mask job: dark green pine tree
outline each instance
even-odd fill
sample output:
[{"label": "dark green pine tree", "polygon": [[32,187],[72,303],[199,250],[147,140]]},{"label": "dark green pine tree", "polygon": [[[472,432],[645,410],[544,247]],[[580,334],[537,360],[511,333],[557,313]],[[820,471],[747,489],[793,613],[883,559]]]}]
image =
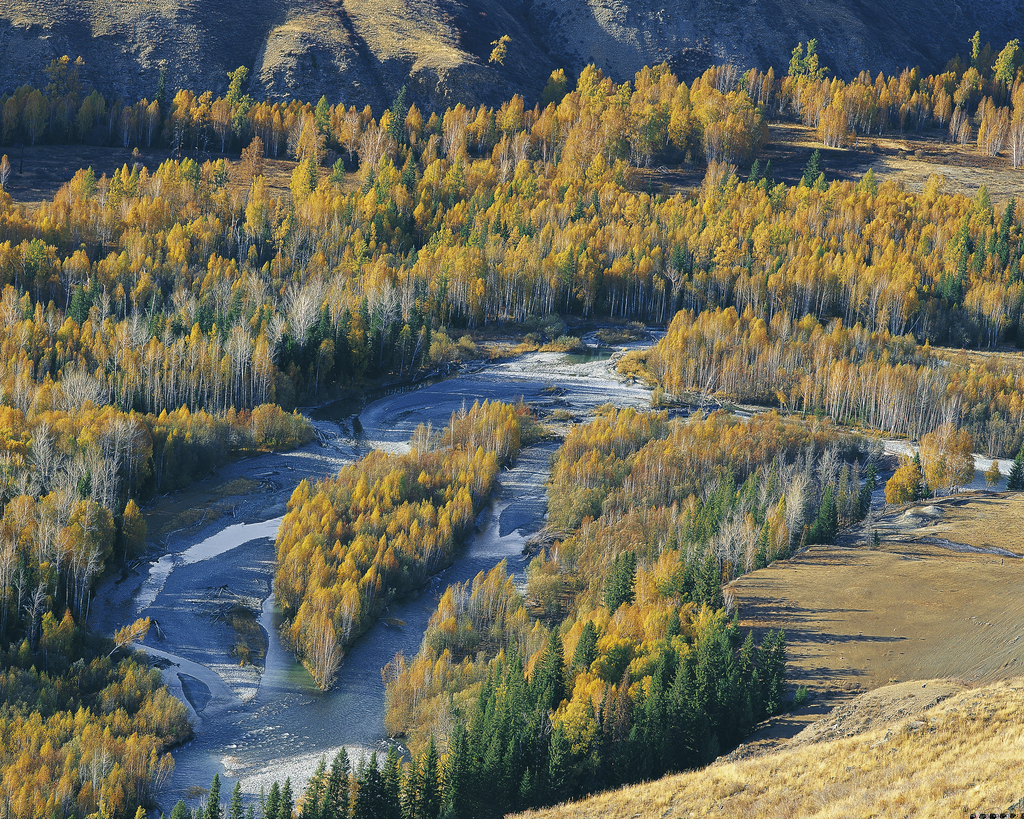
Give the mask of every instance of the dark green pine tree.
[{"label": "dark green pine tree", "polygon": [[817,516],[810,530],[807,541],[809,543],[830,543],[834,540],[838,530],[838,512],[833,487],[830,485],[825,488]]},{"label": "dark green pine tree", "polygon": [[623,603],[632,603],[635,597],[636,554],[632,552],[624,552],[614,558],[610,574],[605,585],[604,601],[610,612],[614,613]]},{"label": "dark green pine tree", "polygon": [[563,801],[573,796],[575,790],[573,786],[574,772],[574,761],[570,742],[565,735],[561,722],[555,728],[551,737],[548,770],[548,801],[553,803]]},{"label": "dark green pine tree", "polygon": [[402,788],[400,758],[396,748],[391,746],[388,751],[382,775],[383,797],[383,812],[380,819],[401,819],[401,794]]},{"label": "dark green pine tree", "polygon": [[1012,491],[1019,491],[1024,490],[1024,446],[1015,457],[1008,476],[1007,483],[1007,490]]},{"label": "dark green pine tree", "polygon": [[724,721],[724,704],[720,682],[726,675],[726,659],[719,633],[710,631],[701,635],[687,659],[693,663],[692,709],[697,719],[696,734],[699,762],[704,763],[710,762],[718,755],[721,739],[720,732]]},{"label": "dark green pine tree", "polygon": [[800,185],[804,187],[812,187],[822,173],[820,166],[820,161],[821,157],[819,149],[815,149],[809,157]]},{"label": "dark green pine tree", "polygon": [[574,651],[572,662],[572,670],[587,671],[597,657],[597,631],[593,621],[588,620],[585,624]]},{"label": "dark green pine tree", "polygon": [[380,819],[387,815],[385,804],[384,782],[377,765],[377,756],[375,751],[368,761],[362,764],[359,774],[355,802],[353,808],[353,819]]},{"label": "dark green pine tree", "polygon": [[759,531],[755,546],[755,569],[760,569],[765,568],[768,564],[769,534],[769,528],[767,520],[761,527]]},{"label": "dark green pine tree", "polygon": [[322,807],[326,792],[327,778],[325,757],[321,757],[313,776],[307,785],[304,796],[301,814],[302,819],[321,819]]},{"label": "dark green pine tree", "polygon": [[294,803],[291,785],[289,776],[285,781],[284,785],[281,790],[281,796],[277,815],[279,819],[293,819],[293,813]]},{"label": "dark green pine tree", "polygon": [[691,689],[690,669],[684,661],[677,664],[674,680],[668,694],[667,744],[668,754],[665,764],[668,771],[681,771],[696,765],[696,759],[694,739],[694,719],[691,704],[690,687]]},{"label": "dark green pine tree", "polygon": [[781,629],[775,632],[768,632],[764,639],[760,648],[762,679],[762,695],[766,715],[771,716],[781,712],[784,704],[785,672],[786,650],[784,633]]},{"label": "dark green pine tree", "polygon": [[761,699],[761,686],[758,665],[758,654],[751,630],[747,635],[740,649],[738,658],[739,684],[744,695],[743,710],[740,722],[741,731],[746,732],[752,729],[763,716],[763,703]]},{"label": "dark green pine tree", "polygon": [[245,812],[245,819],[255,819],[255,806],[250,803]]},{"label": "dark green pine tree", "polygon": [[80,285],[76,285],[73,292],[68,315],[80,325],[84,323],[88,318],[89,312],[91,305],[91,299],[89,293]]},{"label": "dark green pine tree", "polygon": [[275,781],[271,786],[263,808],[263,815],[265,819],[275,819],[279,816],[280,810],[281,794],[279,784]]},{"label": "dark green pine tree", "polygon": [[396,96],[390,109],[390,113],[391,117],[388,130],[391,137],[395,139],[396,143],[401,144],[406,143],[405,120],[408,113],[408,106],[406,105],[407,89],[405,85],[403,85]]},{"label": "dark green pine tree", "polygon": [[548,643],[535,671],[532,687],[535,702],[542,712],[553,711],[565,699],[566,693],[563,653],[563,645],[557,628],[553,628],[549,636]]},{"label": "dark green pine tree", "polygon": [[670,639],[680,634],[681,628],[681,622],[678,608],[673,608],[670,618],[666,626],[666,637]]},{"label": "dark green pine tree", "polygon": [[215,774],[212,781],[209,792],[205,809],[203,813],[203,819],[221,819],[220,796],[221,788],[220,783],[219,774]]},{"label": "dark green pine tree", "polygon": [[632,768],[630,739],[634,734],[634,704],[630,694],[631,678],[627,668],[617,689],[615,697],[611,704],[612,709],[611,720],[611,756],[612,769],[609,773],[610,781],[616,785],[628,782]]},{"label": "dark green pine tree", "polygon": [[649,689],[643,701],[645,738],[643,745],[645,753],[643,777],[659,776],[666,772],[670,754],[669,707],[669,687],[674,676],[675,653],[670,650],[662,652],[651,676]]},{"label": "dark green pine tree", "polygon": [[327,782],[326,791],[321,808],[321,819],[349,819],[350,813],[350,765],[346,751],[343,746],[332,762],[330,773]]},{"label": "dark green pine tree", "polygon": [[924,477],[924,472],[919,451],[915,451],[912,461],[917,467],[918,471],[922,477],[918,487],[915,492],[914,499],[920,500],[928,497],[931,493],[926,480]]},{"label": "dark green pine tree", "polygon": [[179,800],[173,807],[170,815],[170,819],[190,819],[191,814],[186,804],[183,800]]},{"label": "dark green pine tree", "polygon": [[441,806],[441,794],[439,784],[439,778],[438,757],[433,735],[431,735],[427,750],[422,756],[420,780],[420,812],[421,819],[438,819]]},{"label": "dark green pine tree", "polygon": [[721,571],[713,550],[708,548],[703,561],[696,568],[692,596],[693,602],[699,605],[704,604],[713,609],[721,608],[723,604],[723,597],[721,587]]},{"label": "dark green pine tree", "polygon": [[469,755],[469,743],[466,728],[457,729],[450,745],[447,763],[444,774],[444,784],[441,816],[445,819],[462,819],[470,816],[468,809],[468,780],[470,760]]},{"label": "dark green pine tree", "polygon": [[866,477],[864,483],[861,488],[859,498],[859,517],[862,519],[867,516],[870,509],[872,495],[877,485],[877,471],[875,463],[871,463],[868,467]]},{"label": "dark green pine tree", "polygon": [[422,819],[421,794],[420,757],[413,757],[408,765],[403,777],[403,787],[401,797],[401,808],[403,819]]},{"label": "dark green pine tree", "polygon": [[241,793],[240,782],[236,781],[231,794],[231,798],[227,815],[227,819],[243,819],[243,810]]}]

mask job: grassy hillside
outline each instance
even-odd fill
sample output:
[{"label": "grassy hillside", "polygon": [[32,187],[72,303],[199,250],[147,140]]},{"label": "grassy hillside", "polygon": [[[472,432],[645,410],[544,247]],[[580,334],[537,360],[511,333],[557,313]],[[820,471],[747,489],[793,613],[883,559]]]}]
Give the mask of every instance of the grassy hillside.
[{"label": "grassy hillside", "polygon": [[[534,818],[557,819],[631,817],[635,819],[712,816],[803,817],[849,817],[858,816],[947,817],[1021,809],[1020,761],[1024,748],[1024,679],[1017,678],[982,688],[964,690],[926,709],[846,738],[795,745],[765,756],[736,762],[720,762],[706,769],[604,794],[582,802],[522,815]],[[893,698],[906,697],[903,687],[894,687]],[[927,690],[935,681],[913,684]]]}]

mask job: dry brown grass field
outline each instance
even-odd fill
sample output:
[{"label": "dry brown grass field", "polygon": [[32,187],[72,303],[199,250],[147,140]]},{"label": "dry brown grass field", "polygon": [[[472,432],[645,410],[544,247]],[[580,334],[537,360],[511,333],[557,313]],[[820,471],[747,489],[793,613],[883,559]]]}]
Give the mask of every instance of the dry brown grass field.
[{"label": "dry brown grass field", "polygon": [[[774,753],[736,762],[720,761],[706,769],[602,794],[581,802],[523,814],[534,819],[656,819],[711,816],[724,817],[847,819],[854,817],[968,817],[974,812],[1020,812],[1024,804],[1020,761],[1024,755],[1024,679],[1018,678],[952,694],[927,709],[853,736],[810,744],[797,744]],[[926,691],[940,680],[913,684]]]},{"label": "dry brown grass field", "polygon": [[[744,630],[785,629],[791,682],[811,691],[811,703],[765,723],[744,745],[707,769],[601,795],[583,802],[529,814],[532,818],[741,816],[748,817],[941,817],[1024,809],[1024,783],[1019,776],[1024,750],[1024,598],[1020,593],[1024,579],[1024,496],[1006,493],[969,493],[892,509],[869,524],[879,533],[880,545],[814,546],[792,558],[742,577],[733,584]],[[845,538],[851,544],[866,544],[871,531]]]}]

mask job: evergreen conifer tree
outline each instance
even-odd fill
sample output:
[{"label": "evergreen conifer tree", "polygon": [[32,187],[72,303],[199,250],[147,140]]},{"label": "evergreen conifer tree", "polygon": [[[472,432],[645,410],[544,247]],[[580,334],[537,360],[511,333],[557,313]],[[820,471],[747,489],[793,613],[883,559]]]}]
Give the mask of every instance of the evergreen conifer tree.
[{"label": "evergreen conifer tree", "polygon": [[385,804],[384,782],[378,767],[376,752],[373,752],[368,762],[364,762],[359,773],[355,802],[353,808],[353,819],[380,819],[387,815]]},{"label": "evergreen conifer tree", "polygon": [[1012,491],[1019,491],[1024,490],[1024,448],[1023,446],[1014,459],[1007,481],[1007,490]]},{"label": "evergreen conifer tree", "polygon": [[820,166],[820,150],[815,149],[810,156],[800,183],[804,187],[812,187],[817,181],[822,172]]},{"label": "evergreen conifer tree", "polygon": [[344,746],[335,757],[332,763],[322,807],[320,819],[349,819],[350,797],[350,764]]},{"label": "evergreen conifer tree", "polygon": [[301,815],[302,819],[321,819],[322,806],[326,789],[326,757],[321,757],[317,767],[305,790]]},{"label": "evergreen conifer tree", "polygon": [[278,812],[278,819],[293,819],[294,800],[291,786],[290,777],[287,777],[281,791],[281,797]]},{"label": "evergreen conifer tree", "polygon": [[401,819],[401,792],[402,788],[400,759],[396,748],[392,745],[388,750],[384,768],[382,774],[383,799],[381,819]]},{"label": "evergreen conifer tree", "polygon": [[763,697],[766,714],[770,716],[778,713],[782,710],[785,680],[785,667],[786,653],[784,632],[780,630],[776,632],[768,632],[763,641],[761,648]]},{"label": "evergreen conifer tree", "polygon": [[613,613],[624,603],[632,603],[635,596],[634,588],[636,569],[636,552],[625,552],[614,557],[610,574],[606,582],[604,599],[609,611]]},{"label": "evergreen conifer tree", "polygon": [[573,655],[572,666],[574,670],[588,670],[597,657],[597,632],[593,622],[588,620],[585,624],[579,638]]},{"label": "evergreen conifer tree", "polygon": [[868,513],[870,509],[872,495],[877,485],[877,471],[875,463],[870,463],[867,469],[867,473],[859,495],[859,516],[863,519]]},{"label": "evergreen conifer tree", "polygon": [[243,819],[243,812],[240,783],[237,780],[232,790],[231,799],[227,815],[227,819]]},{"label": "evergreen conifer tree", "polygon": [[265,819],[275,819],[279,816],[280,808],[281,796],[279,784],[276,781],[272,783],[263,808],[263,815]]},{"label": "evergreen conifer tree", "polygon": [[469,758],[468,739],[465,727],[456,730],[450,746],[444,777],[443,801],[441,815],[445,819],[460,819],[467,816],[467,793]]},{"label": "evergreen conifer tree", "polygon": [[533,685],[537,706],[544,712],[554,710],[565,699],[566,691],[562,641],[557,628],[553,628],[549,637],[548,644],[536,670]]},{"label": "evergreen conifer tree", "polygon": [[219,774],[214,774],[209,792],[205,809],[203,813],[203,819],[221,819],[220,798],[221,787],[220,784]]},{"label": "evergreen conifer tree", "polygon": [[817,516],[811,528],[807,543],[832,543],[838,531],[838,511],[833,488],[831,485],[825,488]]}]

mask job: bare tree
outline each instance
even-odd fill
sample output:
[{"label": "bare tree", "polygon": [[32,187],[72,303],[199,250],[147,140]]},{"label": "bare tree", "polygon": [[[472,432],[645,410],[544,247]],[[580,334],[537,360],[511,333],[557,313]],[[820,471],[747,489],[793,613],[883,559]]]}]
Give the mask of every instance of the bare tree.
[{"label": "bare tree", "polygon": [[44,582],[40,582],[26,604],[23,609],[28,621],[27,626],[30,647],[34,648],[37,644],[39,626],[43,611],[45,607],[46,595],[46,588]]},{"label": "bare tree", "polygon": [[30,449],[30,458],[35,468],[40,494],[48,493],[55,474],[62,466],[64,458],[57,449],[48,422],[44,420],[35,426]]},{"label": "bare tree", "polygon": [[322,690],[328,690],[335,681],[341,657],[341,653],[332,621],[325,612],[317,612],[307,633],[306,648],[313,678]]},{"label": "bare tree", "polygon": [[296,343],[301,347],[305,346],[308,332],[313,326],[318,318],[325,293],[325,287],[322,279],[315,279],[308,282],[303,286],[293,283],[289,285],[285,298],[286,313],[291,334]]}]

